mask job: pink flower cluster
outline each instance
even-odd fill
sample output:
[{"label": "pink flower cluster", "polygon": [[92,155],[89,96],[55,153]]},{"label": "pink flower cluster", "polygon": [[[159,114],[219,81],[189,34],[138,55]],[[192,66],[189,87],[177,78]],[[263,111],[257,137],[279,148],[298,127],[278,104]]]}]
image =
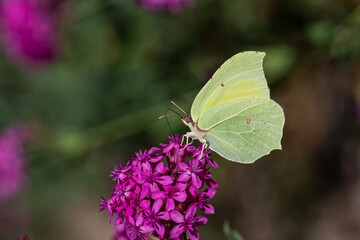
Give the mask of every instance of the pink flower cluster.
[{"label": "pink flower cluster", "polygon": [[25,131],[24,127],[20,126],[12,126],[5,130],[0,137],[0,198],[8,197],[14,194],[19,191],[23,184],[25,180],[24,157],[22,145],[24,140],[25,135]]},{"label": "pink flower cluster", "polygon": [[0,21],[2,40],[5,52],[18,62],[28,64],[41,63],[45,63],[53,60],[56,54],[56,31],[54,14],[49,4],[45,4],[43,0],[2,0],[0,7]]},{"label": "pink flower cluster", "polygon": [[[169,142],[165,144],[160,144],[161,148],[152,148],[148,151],[136,153],[136,157],[129,161],[125,167],[120,164],[111,172],[110,176],[116,183],[113,191],[108,200],[102,197],[99,211],[107,210],[110,216],[115,216],[115,224],[118,228],[116,240],[125,239],[133,240],[138,239],[145,240],[147,236],[152,235],[160,239],[169,239],[178,240],[185,239],[186,234],[192,240],[199,239],[199,234],[194,228],[206,224],[208,218],[196,215],[199,208],[204,214],[214,214],[214,207],[206,201],[215,196],[217,185],[212,179],[209,170],[212,167],[218,168],[217,163],[210,159],[210,149],[202,149],[202,145],[198,143],[198,147],[181,145],[181,140],[180,136],[169,137]],[[166,159],[167,167],[164,163],[162,159]]]},{"label": "pink flower cluster", "polygon": [[181,11],[185,8],[189,7],[193,5],[193,1],[191,0],[139,0],[140,4],[145,8],[148,10],[157,12],[158,11],[169,11],[175,13],[177,13]]}]

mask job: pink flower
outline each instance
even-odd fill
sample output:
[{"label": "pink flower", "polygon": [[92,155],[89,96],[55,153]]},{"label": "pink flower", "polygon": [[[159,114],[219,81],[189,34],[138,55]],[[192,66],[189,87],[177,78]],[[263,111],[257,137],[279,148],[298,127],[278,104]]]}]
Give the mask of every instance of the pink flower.
[{"label": "pink flower", "polygon": [[184,163],[179,163],[178,165],[179,169],[183,171],[183,173],[179,176],[178,180],[179,182],[188,181],[191,177],[191,182],[193,186],[199,189],[201,188],[203,184],[203,180],[208,179],[211,177],[202,163],[197,159],[191,159],[188,164]]},{"label": "pink flower", "polygon": [[207,220],[205,217],[201,216],[196,216],[195,218],[196,210],[196,206],[194,205],[190,205],[187,210],[185,216],[183,216],[180,212],[176,210],[172,210],[169,214],[170,214],[170,218],[175,222],[180,223],[171,229],[170,234],[170,238],[174,238],[179,237],[181,233],[186,232],[188,236],[191,240],[198,240],[199,238],[199,234],[194,228],[194,227],[199,226],[206,224]]},{"label": "pink flower", "polygon": [[153,231],[153,230],[152,226],[149,225],[144,222],[144,218],[142,214],[143,213],[141,213],[137,215],[136,220],[132,217],[128,217],[127,220],[126,222],[125,220],[125,225],[126,233],[130,240],[137,240],[135,239],[147,240],[147,237],[145,237],[144,233],[149,233]]},{"label": "pink flower", "polygon": [[166,208],[165,206],[166,211],[174,210],[175,208],[175,201],[182,202],[186,201],[187,195],[184,189],[188,188],[186,183],[177,182],[174,186],[169,185],[167,186],[163,186],[163,187],[165,191],[161,191],[159,190],[152,192],[151,196],[154,200],[161,199],[166,199]]},{"label": "pink flower", "polygon": [[25,135],[25,129],[20,126],[13,126],[5,130],[0,137],[0,198],[8,197],[18,192],[21,188],[25,180],[25,176],[24,155],[22,146]]},{"label": "pink flower", "polygon": [[[118,164],[109,176],[116,182],[113,192],[107,201],[103,196],[100,205],[100,211],[107,210],[110,216],[116,215],[115,225],[124,224],[128,239],[147,239],[145,233],[163,239],[179,240],[180,233],[187,233],[191,240],[198,239],[199,234],[194,228],[206,223],[207,218],[195,216],[197,208],[202,209],[205,214],[214,214],[214,208],[206,201],[215,196],[217,184],[212,180],[209,170],[212,166],[218,166],[209,157],[210,152],[207,148],[201,153],[202,145],[194,146],[186,146],[181,144],[180,136],[170,137],[168,144],[160,144],[161,148],[153,148],[149,151],[141,151],[124,167]],[[205,189],[200,192],[201,187]],[[165,158],[167,163],[165,167]]]},{"label": "pink flower", "polygon": [[167,11],[171,12],[176,13],[180,12],[185,8],[191,7],[193,5],[193,1],[191,0],[139,0],[139,3],[145,8],[148,10],[157,12],[158,11]]},{"label": "pink flower", "polygon": [[159,162],[154,169],[153,169],[151,165],[147,163],[143,165],[143,169],[142,178],[145,182],[144,181],[144,185],[148,187],[151,192],[155,191],[159,189],[159,185],[165,186],[173,183],[173,179],[169,176],[165,174],[168,172],[168,169],[165,167],[163,162]]},{"label": "pink flower", "polygon": [[216,192],[216,190],[212,188],[209,188],[202,192],[199,192],[195,187],[191,186],[190,185],[189,191],[193,199],[192,201],[206,214],[214,214],[215,212],[214,207],[210,204],[206,202],[208,200],[215,196]]},{"label": "pink flower", "polygon": [[54,15],[48,4],[41,3],[39,0],[3,0],[0,7],[0,21],[2,33],[2,39],[4,50],[16,61],[23,64],[39,64],[46,63],[54,59],[56,54],[56,26]]},{"label": "pink flower", "polygon": [[160,211],[160,210],[162,206],[162,200],[160,199],[156,200],[153,204],[152,209],[145,211],[145,220],[149,225],[153,227],[153,228],[159,236],[164,236],[165,232],[165,222],[170,219],[169,214],[167,211]]}]

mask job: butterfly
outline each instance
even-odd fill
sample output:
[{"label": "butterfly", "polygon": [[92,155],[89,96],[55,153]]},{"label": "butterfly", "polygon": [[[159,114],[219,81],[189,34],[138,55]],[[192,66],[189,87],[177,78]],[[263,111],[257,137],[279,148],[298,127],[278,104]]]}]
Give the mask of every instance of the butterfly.
[{"label": "butterfly", "polygon": [[281,141],[285,119],[283,110],[277,103],[270,98],[270,92],[263,71],[263,60],[265,56],[265,52],[250,51],[238,53],[223,63],[211,78],[196,96],[191,108],[191,115],[186,114],[182,109],[172,102],[176,106],[185,113],[181,118],[185,125],[189,127],[190,131],[183,136],[187,139],[196,139],[224,158],[233,161],[243,163],[251,163],[275,149],[281,149]]}]

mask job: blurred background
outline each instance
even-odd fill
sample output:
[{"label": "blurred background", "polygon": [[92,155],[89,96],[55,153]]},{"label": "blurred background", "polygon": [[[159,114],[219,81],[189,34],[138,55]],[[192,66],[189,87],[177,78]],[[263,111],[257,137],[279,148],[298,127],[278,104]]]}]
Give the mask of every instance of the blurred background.
[{"label": "blurred background", "polygon": [[[27,235],[38,239],[96,240],[112,238],[113,229],[105,212],[98,213],[100,195],[108,197],[114,185],[108,176],[113,167],[134,157],[134,152],[166,142],[166,138],[171,132],[165,120],[156,120],[169,106],[168,101],[173,100],[189,112],[194,97],[219,66],[228,58],[239,52],[249,50],[266,51],[264,66],[272,97],[284,108],[286,118],[282,151],[275,151],[250,165],[235,164],[212,154],[220,168],[212,170],[213,179],[219,184],[217,195],[211,200],[216,212],[205,226],[198,228],[201,239],[224,239],[222,227],[226,220],[247,240],[297,239],[322,240],[360,240],[360,146],[359,141],[360,111],[360,2],[356,0],[221,0],[169,1],[168,5],[157,5],[150,0],[1,0],[0,5],[1,46],[0,59],[0,125],[1,129],[0,150],[0,240]],[[175,132],[182,134],[189,130],[175,117],[170,123]]]}]

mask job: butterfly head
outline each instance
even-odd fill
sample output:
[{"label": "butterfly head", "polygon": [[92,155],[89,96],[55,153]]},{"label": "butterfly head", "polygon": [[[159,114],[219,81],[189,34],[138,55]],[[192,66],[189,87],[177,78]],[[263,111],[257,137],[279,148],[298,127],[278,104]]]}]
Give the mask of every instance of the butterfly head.
[{"label": "butterfly head", "polygon": [[190,127],[190,126],[194,126],[195,125],[190,115],[186,114],[180,116],[182,121],[183,121],[184,124]]}]

